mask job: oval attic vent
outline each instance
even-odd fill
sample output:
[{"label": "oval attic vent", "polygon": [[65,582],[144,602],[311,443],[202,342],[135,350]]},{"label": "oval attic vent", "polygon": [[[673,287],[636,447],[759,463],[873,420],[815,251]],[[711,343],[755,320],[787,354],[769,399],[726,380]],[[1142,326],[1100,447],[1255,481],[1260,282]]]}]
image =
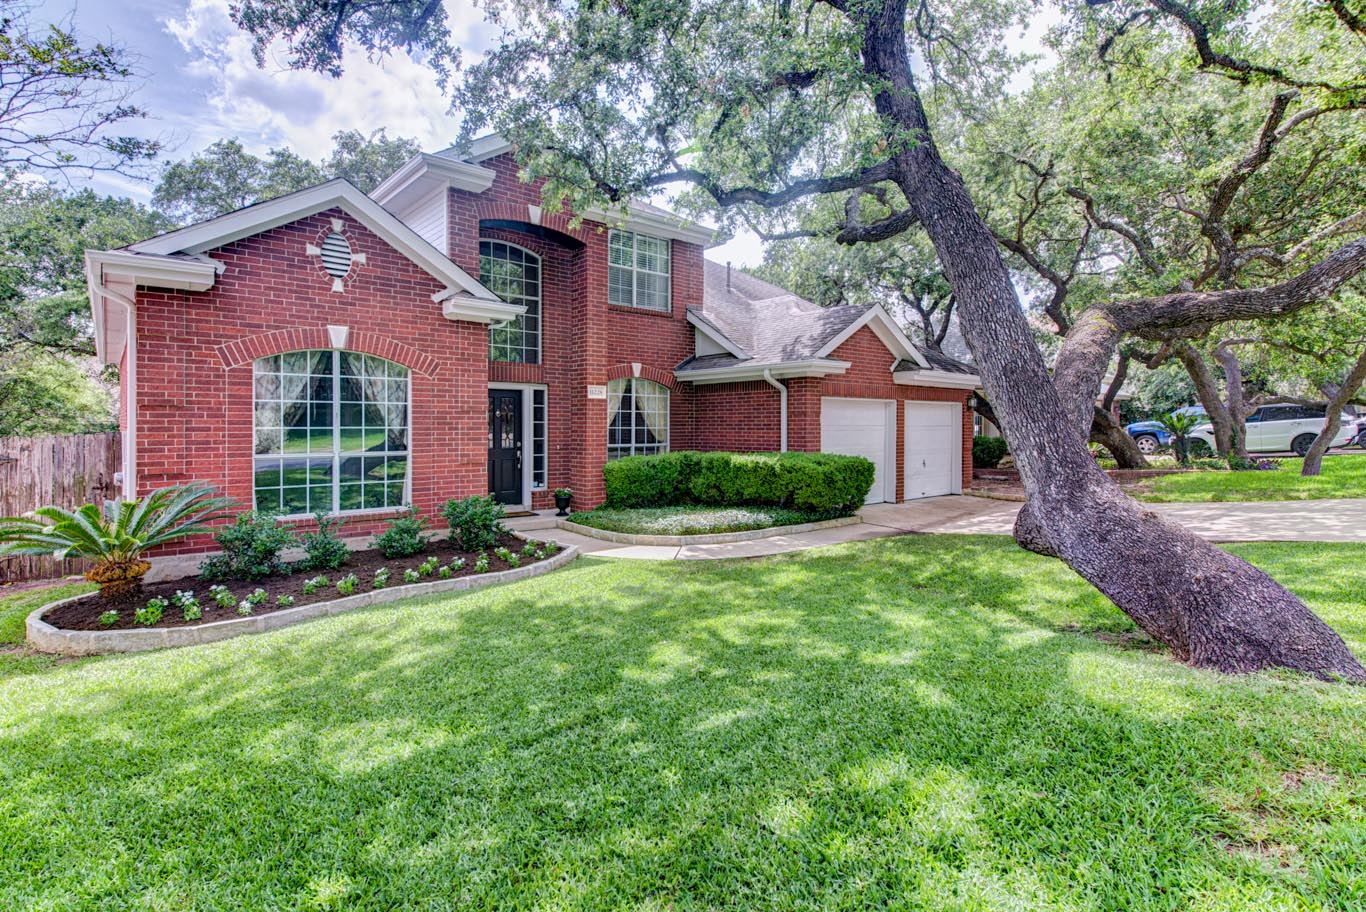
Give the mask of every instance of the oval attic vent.
[{"label": "oval attic vent", "polygon": [[328,235],[321,244],[321,256],[322,264],[326,272],[335,278],[344,278],[350,270],[353,260],[353,256],[350,244],[342,234],[334,232]]}]

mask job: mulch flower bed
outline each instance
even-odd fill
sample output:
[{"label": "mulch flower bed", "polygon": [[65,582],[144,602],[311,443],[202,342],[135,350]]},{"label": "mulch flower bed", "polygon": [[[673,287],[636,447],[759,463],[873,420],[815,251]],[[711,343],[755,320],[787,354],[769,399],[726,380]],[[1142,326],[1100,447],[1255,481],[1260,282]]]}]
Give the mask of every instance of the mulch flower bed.
[{"label": "mulch flower bed", "polygon": [[[265,590],[266,600],[253,607],[252,616],[347,597],[337,589],[337,582],[352,573],[358,581],[351,595],[373,591],[374,572],[385,566],[391,572],[384,589],[412,584],[404,580],[404,570],[415,569],[435,556],[441,566],[449,566],[458,558],[464,559],[464,566],[444,577],[434,573],[420,577],[419,583],[481,575],[474,568],[480,553],[487,554],[489,574],[513,568],[513,564],[495,555],[493,548],[483,552],[464,551],[447,539],[432,541],[422,553],[406,558],[387,559],[376,549],[352,552],[344,565],[336,570],[296,571],[252,581],[229,580],[209,581],[193,576],[144,584],[139,591],[127,596],[106,599],[97,595],[60,606],[44,615],[43,620],[57,628],[72,630],[109,630],[184,627],[239,618],[236,605],[257,589]],[[199,620],[185,621],[182,608],[172,602],[177,590],[193,591],[204,614]],[[135,612],[157,596],[169,602],[160,620],[150,625],[136,623]],[[520,558],[517,567],[539,562],[532,553],[522,553],[528,542],[504,534],[498,543]],[[217,583],[226,586],[235,598],[233,607],[220,607],[208,590]],[[310,594],[304,594],[305,582],[320,575],[330,582]],[[111,610],[118,611],[118,620],[111,624],[101,623],[101,614]],[[281,596],[291,596],[293,603],[281,606],[276,601]],[[540,561],[552,556],[543,550]]]}]

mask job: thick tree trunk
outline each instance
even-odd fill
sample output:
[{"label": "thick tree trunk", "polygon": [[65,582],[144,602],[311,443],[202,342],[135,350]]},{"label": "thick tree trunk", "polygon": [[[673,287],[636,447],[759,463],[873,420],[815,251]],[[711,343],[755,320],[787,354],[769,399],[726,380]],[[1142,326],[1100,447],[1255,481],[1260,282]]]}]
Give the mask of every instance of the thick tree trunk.
[{"label": "thick tree trunk", "polygon": [[1236,353],[1227,345],[1221,344],[1215,347],[1215,356],[1224,371],[1227,408],[1231,429],[1231,453],[1245,459],[1249,458],[1246,442],[1246,418],[1250,413],[1247,407],[1240,361]]},{"label": "thick tree trunk", "polygon": [[1361,354],[1340,387],[1331,396],[1326,407],[1326,424],[1315,439],[1303,461],[1301,476],[1315,476],[1320,475],[1323,457],[1340,429],[1342,409],[1349,403],[1366,380],[1366,349]]},{"label": "thick tree trunk", "polygon": [[1120,469],[1142,469],[1150,467],[1146,459],[1129,433],[1103,408],[1095,407],[1089,441],[1103,445],[1115,459]]},{"label": "thick tree trunk", "polygon": [[1060,558],[1114,602],[1145,631],[1192,664],[1233,673],[1279,666],[1366,682],[1366,671],[1333,630],[1266,574],[1139,505],[1121,491],[1088,454],[1080,427],[1070,419],[1038,350],[994,238],[974,206],[960,177],[940,159],[912,80],[904,32],[905,3],[888,2],[879,10],[865,9],[864,67],[883,86],[874,99],[878,113],[916,141],[896,158],[895,181],[935,247],[957,299],[961,323],[993,407],[1000,418],[1028,498],[1016,527],[1016,539],[1028,549]]}]

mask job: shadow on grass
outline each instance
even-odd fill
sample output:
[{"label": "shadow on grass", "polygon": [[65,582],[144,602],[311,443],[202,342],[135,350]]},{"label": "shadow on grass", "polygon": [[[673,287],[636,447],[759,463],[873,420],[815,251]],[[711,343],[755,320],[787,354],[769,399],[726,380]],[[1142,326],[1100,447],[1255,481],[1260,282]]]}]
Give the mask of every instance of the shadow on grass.
[{"label": "shadow on grass", "polygon": [[1061,568],[996,539],[908,537],[753,562],[660,564],[582,560],[566,571],[515,586],[376,609],[212,647],[111,659],[0,684],[0,906],[409,909],[476,908],[1112,908],[1348,906],[1366,887],[1360,844],[1365,711],[1358,691],[1272,677],[1226,680],[1056,628],[1127,631],[1128,620]]}]

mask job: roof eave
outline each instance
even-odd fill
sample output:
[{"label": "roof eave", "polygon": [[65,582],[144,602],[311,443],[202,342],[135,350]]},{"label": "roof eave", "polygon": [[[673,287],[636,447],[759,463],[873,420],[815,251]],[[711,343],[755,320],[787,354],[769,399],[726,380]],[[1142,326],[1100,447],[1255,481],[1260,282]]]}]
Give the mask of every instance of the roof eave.
[{"label": "roof eave", "polygon": [[625,213],[593,207],[581,213],[583,219],[652,236],[681,241],[707,247],[723,242],[720,233],[717,229],[694,223],[677,216],[657,214],[631,204]]},{"label": "roof eave", "polygon": [[894,382],[898,384],[942,388],[975,390],[981,388],[981,381],[978,375],[935,370],[911,370],[909,371],[897,371],[892,374]]},{"label": "roof eave", "polygon": [[784,362],[749,363],[719,368],[674,371],[676,379],[700,385],[711,383],[736,382],[763,379],[766,371],[776,379],[789,379],[805,377],[820,377],[842,374],[852,366],[850,362],[823,358]]},{"label": "roof eave", "polygon": [[443,316],[448,320],[492,324],[502,323],[514,319],[524,313],[526,309],[523,305],[515,305],[499,300],[492,301],[462,293],[454,293],[447,296],[440,296]]},{"label": "roof eave", "polygon": [[440,189],[458,189],[480,194],[491,188],[496,172],[478,165],[426,153],[419,153],[410,159],[369,194],[371,198],[388,209],[400,210]]}]

